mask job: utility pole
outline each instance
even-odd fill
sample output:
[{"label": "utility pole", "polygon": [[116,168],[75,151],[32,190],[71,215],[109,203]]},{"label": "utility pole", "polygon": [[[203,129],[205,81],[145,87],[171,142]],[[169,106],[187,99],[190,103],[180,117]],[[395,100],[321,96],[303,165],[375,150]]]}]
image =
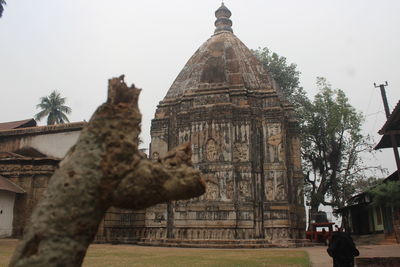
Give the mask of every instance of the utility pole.
[{"label": "utility pole", "polygon": [[[388,82],[386,80],[385,84],[380,84],[378,87],[375,82],[374,84],[375,88],[380,88],[382,99],[384,106],[385,111],[387,120],[390,116],[390,112],[386,95],[385,86],[388,86]],[[398,174],[399,180],[400,178],[400,160],[399,153],[397,147],[397,142],[396,137],[394,134],[390,134],[390,140],[393,147],[394,154],[397,167]]]},{"label": "utility pole", "polygon": [[388,82],[386,80],[385,84],[380,84],[378,87],[375,82],[374,84],[375,88],[378,88],[379,86],[381,94],[384,106],[386,117],[388,119],[390,115],[390,112],[386,95],[385,86],[388,86]]}]

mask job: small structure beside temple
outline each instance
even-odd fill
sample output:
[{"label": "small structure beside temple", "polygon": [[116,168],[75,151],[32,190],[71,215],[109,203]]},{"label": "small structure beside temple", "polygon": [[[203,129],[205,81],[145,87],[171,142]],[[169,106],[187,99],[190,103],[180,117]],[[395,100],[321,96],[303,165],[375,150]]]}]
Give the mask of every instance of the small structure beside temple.
[{"label": "small structure beside temple", "polygon": [[[341,214],[342,217],[349,222],[349,227],[348,231],[352,234],[357,235],[384,234],[387,240],[396,240],[397,243],[400,243],[400,208],[392,205],[387,205],[373,206],[373,194],[368,190],[356,195],[347,200],[347,205],[335,211],[337,213]],[[400,145],[400,100],[389,115],[385,123],[379,131],[378,133],[382,136],[379,142],[374,149],[376,150],[390,148],[397,150]],[[400,182],[400,171],[397,169],[380,183],[396,182]],[[397,163],[397,168],[400,167]]]},{"label": "small structure beside temple", "polygon": [[57,168],[59,163],[66,153],[74,144],[77,140],[82,129],[86,123],[84,122],[61,124],[46,126],[37,126],[35,119],[28,119],[26,120],[0,123],[0,237],[15,237],[20,238],[34,208],[43,196],[48,184],[50,178]]}]

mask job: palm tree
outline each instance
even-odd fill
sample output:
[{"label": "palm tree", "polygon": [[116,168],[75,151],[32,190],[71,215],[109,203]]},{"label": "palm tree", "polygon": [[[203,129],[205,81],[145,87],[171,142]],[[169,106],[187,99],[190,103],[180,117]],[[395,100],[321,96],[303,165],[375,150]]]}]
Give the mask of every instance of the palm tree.
[{"label": "palm tree", "polygon": [[34,116],[36,120],[41,120],[42,118],[47,116],[47,125],[59,124],[62,123],[69,122],[69,118],[65,115],[71,113],[71,108],[65,105],[66,98],[61,96],[57,91],[53,91],[49,96],[43,97],[40,98],[40,103],[35,107],[42,110]]},{"label": "palm tree", "polygon": [[4,6],[6,5],[6,1],[4,0],[0,0],[0,19],[2,16],[2,14],[4,10]]}]

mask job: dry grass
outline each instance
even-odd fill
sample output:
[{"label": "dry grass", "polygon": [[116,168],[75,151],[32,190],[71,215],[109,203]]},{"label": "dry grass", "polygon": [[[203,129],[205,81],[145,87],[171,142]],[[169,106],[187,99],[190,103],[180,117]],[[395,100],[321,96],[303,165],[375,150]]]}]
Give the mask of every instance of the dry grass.
[{"label": "dry grass", "polygon": [[[224,267],[267,266],[309,266],[308,254],[304,251],[284,249],[203,249],[177,248],[149,247],[124,245],[103,245],[93,244],[89,249],[83,264],[84,267],[102,267],[159,266],[187,266],[191,267],[206,266]],[[6,266],[17,243],[17,240],[0,239],[0,266]]]},{"label": "dry grass", "polygon": [[7,266],[15,247],[17,243],[17,240],[9,239],[0,239],[0,267],[5,267]]}]

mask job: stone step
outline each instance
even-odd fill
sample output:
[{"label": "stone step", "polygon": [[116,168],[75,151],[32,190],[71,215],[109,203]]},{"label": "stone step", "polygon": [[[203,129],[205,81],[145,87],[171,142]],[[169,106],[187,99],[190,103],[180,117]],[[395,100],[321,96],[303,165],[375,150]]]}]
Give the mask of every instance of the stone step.
[{"label": "stone step", "polygon": [[207,243],[199,244],[201,243],[181,242],[177,243],[171,242],[138,242],[137,245],[148,246],[154,246],[171,247],[175,247],[196,248],[219,248],[224,249],[245,248],[251,249],[258,248],[266,248],[279,247],[279,246],[271,244],[215,244],[217,243],[211,244],[205,244]]},{"label": "stone step", "polygon": [[382,240],[377,244],[384,245],[397,244],[397,242],[396,238],[387,238]]},{"label": "stone step", "polygon": [[352,236],[356,245],[384,245],[395,244],[397,243],[396,238],[394,235],[376,234],[369,234],[371,235],[353,236]]},{"label": "stone step", "polygon": [[282,242],[278,243],[271,243],[266,240],[255,239],[249,240],[191,240],[169,239],[142,239],[136,243],[137,245],[156,246],[179,247],[207,248],[274,248],[280,247],[283,248],[292,248],[308,246],[312,245],[309,240],[286,240]]}]

